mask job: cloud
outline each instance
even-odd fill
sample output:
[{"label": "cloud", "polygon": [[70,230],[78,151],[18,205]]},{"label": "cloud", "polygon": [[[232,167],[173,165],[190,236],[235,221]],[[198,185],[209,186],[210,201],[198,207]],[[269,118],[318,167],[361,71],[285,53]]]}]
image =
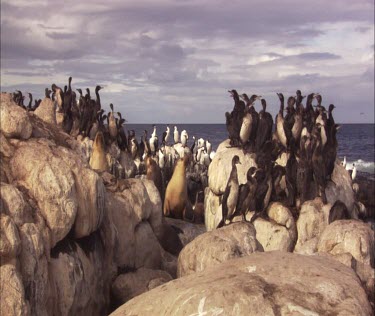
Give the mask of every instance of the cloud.
[{"label": "cloud", "polygon": [[[56,1],[19,1],[2,0],[1,42],[1,90],[34,89],[34,94],[43,96],[44,88],[54,82],[62,86],[67,83],[67,78],[72,74],[74,87],[93,87],[97,84],[103,84],[107,87],[102,92],[104,104],[115,103],[132,122],[165,122],[169,120],[180,122],[224,122],[224,112],[233,105],[226,92],[230,87],[249,93],[253,91],[268,97],[271,111],[277,112],[276,90],[292,94],[298,88],[308,91],[321,91],[326,95],[325,99],[341,103],[342,119],[351,117],[351,102],[356,99],[369,108],[374,105],[373,83],[374,3],[366,0],[350,1],[342,0],[306,2],[302,5],[298,0],[275,1],[225,1],[171,0],[109,1],[89,0],[77,1],[67,0],[63,7]],[[370,116],[362,119],[374,120]]]}]

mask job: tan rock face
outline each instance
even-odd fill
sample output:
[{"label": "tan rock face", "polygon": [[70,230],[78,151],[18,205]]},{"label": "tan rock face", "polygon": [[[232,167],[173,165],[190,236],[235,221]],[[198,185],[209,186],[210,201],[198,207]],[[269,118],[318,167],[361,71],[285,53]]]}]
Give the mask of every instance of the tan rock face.
[{"label": "tan rock face", "polygon": [[57,253],[53,253],[49,264],[50,288],[50,295],[54,300],[50,307],[49,315],[81,315],[84,313],[88,315],[101,315],[106,314],[106,305],[104,293],[102,279],[106,277],[100,273],[100,267],[95,266],[92,260],[88,257],[77,243],[63,243]]},{"label": "tan rock face", "polygon": [[179,233],[179,237],[183,245],[185,246],[192,241],[198,236],[206,232],[206,227],[202,224],[193,224],[182,220],[170,218],[165,218],[165,222],[176,227],[181,230],[181,233]]},{"label": "tan rock face", "polygon": [[0,237],[1,235],[0,244],[0,254],[2,261],[7,261],[14,258],[19,254],[20,250],[21,243],[19,235],[18,230],[11,217],[8,216],[0,212]]},{"label": "tan rock face", "polygon": [[374,233],[368,225],[360,221],[352,220],[340,220],[334,222],[327,226],[320,237],[318,244],[318,251],[329,253],[335,255],[345,253],[349,253],[358,261],[366,264],[374,268],[374,254],[375,250]]},{"label": "tan rock face", "polygon": [[252,224],[243,222],[239,222],[208,232],[197,237],[191,242],[183,248],[178,258],[177,276],[180,277],[205,270],[207,268],[237,257],[245,256],[251,254],[259,249],[258,244],[255,237],[256,233]]},{"label": "tan rock face", "polygon": [[57,124],[55,106],[52,100],[48,98],[44,98],[38,107],[34,112],[34,114],[40,118],[43,121],[47,123],[55,125]]},{"label": "tan rock face", "polygon": [[317,243],[321,234],[328,224],[329,212],[331,208],[331,204],[324,205],[319,197],[314,200],[306,201],[301,207],[300,214],[297,223],[298,239],[294,250],[296,253],[307,254],[314,254],[317,250]]},{"label": "tan rock face", "polygon": [[297,238],[297,230],[295,221],[289,209],[278,202],[271,204],[267,210],[267,213],[271,221],[266,220],[259,218],[254,221],[254,226],[256,230],[256,238],[262,246],[265,251],[271,251],[276,250],[292,252],[293,251]]},{"label": "tan rock face", "polygon": [[172,278],[167,272],[159,270],[154,270],[143,268],[137,269],[137,271],[119,275],[116,279],[112,285],[112,292],[118,303],[122,304],[137,296],[154,288],[160,285],[172,280]]},{"label": "tan rock face", "polygon": [[159,269],[161,265],[161,248],[153,231],[158,229],[161,224],[161,208],[158,208],[157,198],[147,192],[158,194],[157,188],[148,180],[128,179],[121,181],[120,185],[122,191],[114,193],[107,193],[106,204],[106,209],[110,214],[111,222],[106,223],[106,231],[111,232],[111,224],[116,233],[114,241],[114,261],[118,267],[123,267],[138,268],[143,267]]},{"label": "tan rock face", "polygon": [[357,277],[351,269],[332,259],[315,256],[306,256],[289,253],[273,252],[254,253],[249,256],[235,259],[207,269],[203,272],[186,276],[163,285],[139,296],[126,303],[111,314],[112,316],[125,315],[195,315],[199,314],[214,315],[316,315],[332,314],[341,315],[372,315],[371,307]]},{"label": "tan rock face", "polygon": [[43,139],[34,139],[19,145],[10,163],[14,179],[23,183],[31,195],[37,202],[41,212],[51,230],[52,236],[52,246],[67,235],[74,223],[75,237],[80,238],[88,235],[99,227],[103,216],[104,206],[104,186],[100,177],[86,165],[75,152],[65,147],[57,146],[51,141]]},{"label": "tan rock face", "polygon": [[333,172],[331,176],[333,182],[328,182],[327,186],[325,191],[328,203],[332,205],[338,200],[342,201],[346,206],[350,214],[354,215],[353,211],[355,199],[354,196],[354,192],[352,188],[352,181],[350,176],[348,172],[341,164],[337,159],[335,165]]},{"label": "tan rock face", "polygon": [[226,150],[218,150],[216,154],[209,167],[208,171],[209,187],[214,194],[219,195],[223,194],[225,190],[229,177],[232,167],[232,159],[235,155],[239,156],[241,164],[237,164],[238,176],[238,180],[240,184],[246,183],[246,175],[249,168],[255,166],[256,168],[255,156],[250,154],[244,155],[243,150],[238,148],[226,148]]},{"label": "tan rock face", "polygon": [[31,208],[25,199],[23,195],[15,186],[3,183],[0,184],[1,194],[1,198],[3,202],[4,212],[12,217],[15,223],[20,226],[26,222],[33,222]]},{"label": "tan rock face", "polygon": [[[24,182],[32,197],[37,200],[42,214],[52,232],[52,241],[53,245],[66,236],[70,230],[74,222],[77,211],[77,200],[74,177],[68,165],[56,154],[48,143],[43,141],[30,141],[17,149],[14,156],[11,161],[11,167],[12,173],[17,180]],[[27,161],[24,157],[28,157]]]},{"label": "tan rock face", "polygon": [[11,94],[5,93],[1,93],[0,116],[0,128],[6,137],[10,138],[29,139],[32,133],[32,126],[29,119],[27,112],[22,108],[13,102]]},{"label": "tan rock face", "polygon": [[[0,266],[0,315],[10,315],[25,316],[30,315],[30,310],[27,302],[25,298],[25,293],[21,277],[15,266],[11,264],[4,264]],[[3,282],[4,279],[7,282]]]},{"label": "tan rock face", "polygon": [[210,230],[216,229],[217,226],[220,222],[222,218],[222,207],[220,201],[220,196],[215,195],[210,189],[208,186],[205,190],[205,197],[204,204],[205,214],[204,216],[205,220],[205,224],[207,231],[212,231]]}]

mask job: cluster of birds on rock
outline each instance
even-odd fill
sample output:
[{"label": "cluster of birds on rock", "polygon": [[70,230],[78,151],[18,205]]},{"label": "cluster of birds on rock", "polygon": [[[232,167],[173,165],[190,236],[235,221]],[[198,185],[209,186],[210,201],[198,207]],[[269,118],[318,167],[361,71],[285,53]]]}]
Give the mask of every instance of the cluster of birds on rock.
[{"label": "cluster of birds on rock", "polygon": [[[224,225],[226,220],[232,220],[234,216],[242,214],[243,219],[249,210],[256,212],[251,221],[260,216],[266,217],[266,209],[270,201],[284,201],[290,208],[297,208],[305,201],[320,196],[323,203],[327,203],[325,189],[333,171],[336,159],[338,143],[336,137],[336,133],[340,126],[335,123],[333,116],[334,105],[330,104],[327,110],[322,104],[322,96],[318,93],[312,93],[304,97],[300,90],[295,91],[297,95],[288,97],[286,107],[283,93],[277,93],[280,103],[279,111],[274,121],[267,109],[266,100],[257,95],[253,95],[249,98],[246,94],[239,95],[236,90],[229,91],[234,101],[233,111],[225,113],[227,129],[231,147],[241,147],[245,153],[255,153],[257,168],[251,167],[247,173],[247,183],[238,185],[237,164],[241,163],[238,156],[234,156],[232,162],[232,169],[222,201],[223,219],[218,226]],[[254,105],[257,100],[261,100],[262,110],[257,112]],[[283,153],[286,157],[286,163],[282,164],[279,158]],[[286,189],[283,190],[280,182],[284,175]],[[306,97],[306,104],[302,103]]]},{"label": "cluster of birds on rock", "polygon": [[[172,176],[177,161],[185,156],[189,158],[187,168],[187,183],[189,206],[194,210],[197,204],[203,204],[203,192],[208,183],[208,167],[214,155],[210,141],[193,136],[189,143],[189,136],[186,130],[179,131],[177,126],[173,126],[173,132],[168,124],[160,139],[157,135],[157,125],[152,125],[152,133],[145,130],[138,140],[135,130],[125,130],[126,119],[119,112],[115,112],[113,103],[109,105],[110,110],[107,114],[103,108],[99,92],[104,87],[97,85],[95,89],[95,99],[91,95],[89,87],[85,89],[85,94],[80,88],[72,90],[72,77],[69,77],[67,85],[62,88],[53,83],[50,88],[45,88],[45,98],[54,104],[58,123],[65,133],[77,138],[84,146],[82,150],[92,169],[102,172],[109,171],[118,179],[145,176],[154,182],[159,191],[162,201],[164,201],[165,190]],[[33,98],[32,94],[28,93],[30,100],[28,105],[24,106],[25,96],[17,89],[13,96],[13,101],[28,111],[34,111],[42,104],[42,100],[35,100],[35,105],[31,106]],[[199,216],[202,223],[202,211]]]}]

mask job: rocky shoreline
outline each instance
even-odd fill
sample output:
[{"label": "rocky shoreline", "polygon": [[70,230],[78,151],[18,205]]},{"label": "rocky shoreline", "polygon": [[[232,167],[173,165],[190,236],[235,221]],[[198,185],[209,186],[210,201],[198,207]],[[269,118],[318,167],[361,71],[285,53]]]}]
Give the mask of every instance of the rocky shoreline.
[{"label": "rocky shoreline", "polygon": [[[323,204],[319,197],[305,202],[301,207],[297,220],[292,211],[279,202],[272,202],[267,209],[268,220],[259,217],[253,224],[241,221],[241,217],[235,218],[233,224],[215,230],[221,218],[220,197],[228,177],[231,157],[238,154],[243,162],[242,168],[247,170],[254,162],[251,155],[245,155],[238,149],[219,148],[208,172],[209,185],[205,195],[205,226],[163,217],[160,194],[152,181],[144,179],[116,179],[107,172],[97,173],[90,168],[84,150],[84,143],[66,134],[56,124],[45,122],[44,114],[27,112],[15,104],[8,93],[1,95],[0,171],[1,187],[1,276],[0,301],[1,315],[109,315],[135,315],[236,314],[240,315],[285,314],[317,315],[322,314],[359,315],[372,315],[374,311],[374,232],[370,224],[360,219],[362,212],[358,201],[365,205],[366,218],[372,217],[374,204],[373,181],[358,178],[359,189],[356,198],[349,175],[337,160],[333,174],[334,184],[328,186],[326,192],[328,204]],[[352,218],[345,220],[343,214],[338,213],[332,222],[331,209],[337,200],[343,201]],[[174,254],[177,239],[181,243],[182,251]],[[248,220],[254,214],[247,213]]]}]

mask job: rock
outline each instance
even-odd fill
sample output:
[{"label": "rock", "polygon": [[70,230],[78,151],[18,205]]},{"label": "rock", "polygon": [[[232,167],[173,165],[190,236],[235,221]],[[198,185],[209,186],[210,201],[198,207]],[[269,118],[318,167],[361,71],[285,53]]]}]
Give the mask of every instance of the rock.
[{"label": "rock", "polygon": [[146,190],[151,203],[150,207],[151,207],[149,222],[152,228],[154,229],[161,225],[163,216],[162,211],[162,203],[160,195],[158,190],[153,181],[145,179],[141,181],[145,187]]},{"label": "rock", "polygon": [[25,298],[25,292],[21,277],[15,266],[11,264],[2,264],[0,267],[0,280],[2,280],[0,283],[0,315],[11,315],[24,316],[31,315],[29,307],[27,302]]},{"label": "rock", "polygon": [[[74,222],[77,211],[78,204],[76,195],[75,180],[70,168],[54,151],[52,146],[45,141],[35,141],[33,140],[19,147],[11,161],[11,170],[16,180],[24,182],[31,196],[37,201],[41,212],[52,232],[52,244],[54,245],[59,241],[65,237],[70,230]],[[27,161],[23,157],[28,157]]]},{"label": "rock", "polygon": [[38,107],[34,112],[34,114],[40,118],[41,120],[45,122],[53,125],[57,125],[56,116],[55,106],[53,102],[50,98],[44,98]]},{"label": "rock", "polygon": [[[103,216],[104,208],[104,186],[100,177],[93,171],[88,168],[88,164],[75,152],[65,147],[59,146],[45,139],[33,139],[25,143],[20,143],[10,163],[12,173],[15,179],[23,184],[31,197],[37,201],[39,209],[52,233],[52,246],[65,237],[75,222],[74,231],[76,237],[80,238],[89,235],[99,227]],[[23,157],[28,157],[27,161]]]},{"label": "rock", "polygon": [[0,152],[2,156],[3,157],[8,158],[12,157],[14,153],[14,149],[12,145],[9,143],[7,139],[1,131],[0,133]]},{"label": "rock", "polygon": [[197,237],[191,242],[183,248],[178,258],[177,276],[180,277],[205,270],[207,268],[229,260],[234,258],[248,255],[260,249],[255,237],[256,233],[252,224],[243,222],[239,222],[205,233]]},{"label": "rock", "polygon": [[375,250],[374,233],[368,225],[360,221],[352,220],[340,220],[334,222],[327,226],[321,235],[318,244],[318,251],[329,253],[335,255],[345,253],[350,253],[357,261],[368,265],[374,268],[374,256]]},{"label": "rock", "polygon": [[297,225],[298,237],[294,252],[302,254],[314,254],[317,250],[317,243],[320,236],[323,231],[328,225],[329,213],[331,206],[330,204],[323,205],[321,198],[317,198],[306,202],[301,206],[300,214],[297,221]]},{"label": "rock", "polygon": [[104,300],[106,296],[103,287],[102,279],[105,278],[99,271],[103,270],[97,268],[77,243],[64,240],[55,247],[51,255],[51,260],[49,264],[50,288],[50,297],[54,299],[49,315],[82,315],[83,313],[89,315],[102,315],[107,314],[109,302]]},{"label": "rock", "polygon": [[177,276],[177,257],[168,252],[161,248],[161,269],[171,275],[174,280]]},{"label": "rock", "polygon": [[267,210],[267,213],[271,221],[265,220],[261,218],[256,219],[253,223],[256,231],[256,238],[262,246],[265,251],[269,251],[276,250],[292,252],[296,243],[297,237],[297,233],[296,224],[292,214],[288,208],[284,206],[279,202],[271,203]]},{"label": "rock", "polygon": [[7,93],[1,93],[0,116],[0,129],[5,136],[9,138],[19,138],[24,140],[29,139],[32,133],[32,126],[30,122],[29,117],[26,111],[15,103],[12,98],[12,95]]},{"label": "rock", "polygon": [[170,282],[134,298],[113,312],[110,316],[130,315],[259,315],[371,315],[372,311],[365,292],[362,288],[359,280],[351,269],[332,259],[318,256],[305,256],[291,253],[279,252],[252,253],[244,258],[237,258],[209,268],[202,272],[195,273]]},{"label": "rock", "polygon": [[350,214],[352,214],[353,219],[353,209],[355,200],[354,196],[354,192],[352,188],[352,181],[350,176],[347,170],[340,164],[339,160],[336,160],[335,165],[333,172],[331,176],[332,181],[328,182],[327,186],[325,191],[328,203],[332,205],[338,200],[342,201],[346,206]]},{"label": "rock", "polygon": [[209,187],[214,194],[219,195],[223,194],[225,190],[229,177],[232,167],[232,159],[235,155],[239,156],[241,164],[237,164],[238,175],[238,179],[240,184],[246,183],[246,175],[249,168],[253,166],[257,167],[255,160],[255,154],[244,154],[243,150],[239,148],[228,148],[224,150],[217,151],[217,152],[208,169]]},{"label": "rock", "polygon": [[21,243],[19,235],[18,230],[12,219],[8,216],[0,212],[0,228],[1,226],[0,234],[1,238],[0,241],[0,254],[2,263],[14,258],[19,254],[21,248]]},{"label": "rock", "polygon": [[154,270],[143,268],[137,269],[137,271],[119,275],[116,279],[112,285],[112,293],[114,297],[118,303],[122,304],[137,296],[173,279],[167,272],[159,270]]},{"label": "rock", "polygon": [[23,195],[15,186],[3,183],[0,184],[1,192],[1,198],[3,202],[4,212],[10,216],[13,220],[16,225],[20,226],[27,222],[33,222],[32,215],[31,207],[29,205],[26,201]]},{"label": "rock", "polygon": [[153,232],[152,228],[148,222],[142,222],[138,224],[135,230],[135,251],[136,249],[135,258],[135,267],[138,268],[142,267],[149,268],[160,268],[161,264],[161,255],[159,242]]},{"label": "rock", "polygon": [[[152,198],[154,202],[151,202],[146,186],[151,190],[151,183],[143,184],[149,180],[129,179],[119,181],[119,188],[120,192],[111,193],[107,191],[106,206],[106,211],[110,213],[110,217],[113,227],[106,227],[106,229],[109,236],[112,228],[116,232],[114,243],[114,262],[119,267],[139,268],[143,267],[155,269],[159,269],[161,265],[161,248],[153,231],[159,228],[161,224],[161,209],[155,208],[155,197]],[[153,188],[154,192],[158,189]]]},{"label": "rock", "polygon": [[165,218],[165,222],[177,228],[182,232],[179,233],[179,237],[183,245],[185,246],[192,241],[198,236],[206,232],[206,227],[202,224],[193,224],[182,220],[170,218]]},{"label": "rock", "polygon": [[74,172],[76,184],[75,184],[78,206],[77,213],[74,225],[74,234],[75,238],[81,238],[89,235],[98,229],[101,224],[104,215],[105,199],[105,188],[101,177],[95,172],[87,168],[79,168]]},{"label": "rock", "polygon": [[132,158],[130,153],[123,151],[121,151],[119,161],[121,165],[124,169],[125,173],[125,178],[134,178],[136,174],[137,170],[137,167]]},{"label": "rock", "polygon": [[208,186],[205,190],[204,208],[205,210],[204,219],[205,217],[205,226],[207,230],[208,231],[212,231],[210,230],[216,229],[222,218],[222,207],[220,201],[220,196],[215,195],[210,189]]}]

